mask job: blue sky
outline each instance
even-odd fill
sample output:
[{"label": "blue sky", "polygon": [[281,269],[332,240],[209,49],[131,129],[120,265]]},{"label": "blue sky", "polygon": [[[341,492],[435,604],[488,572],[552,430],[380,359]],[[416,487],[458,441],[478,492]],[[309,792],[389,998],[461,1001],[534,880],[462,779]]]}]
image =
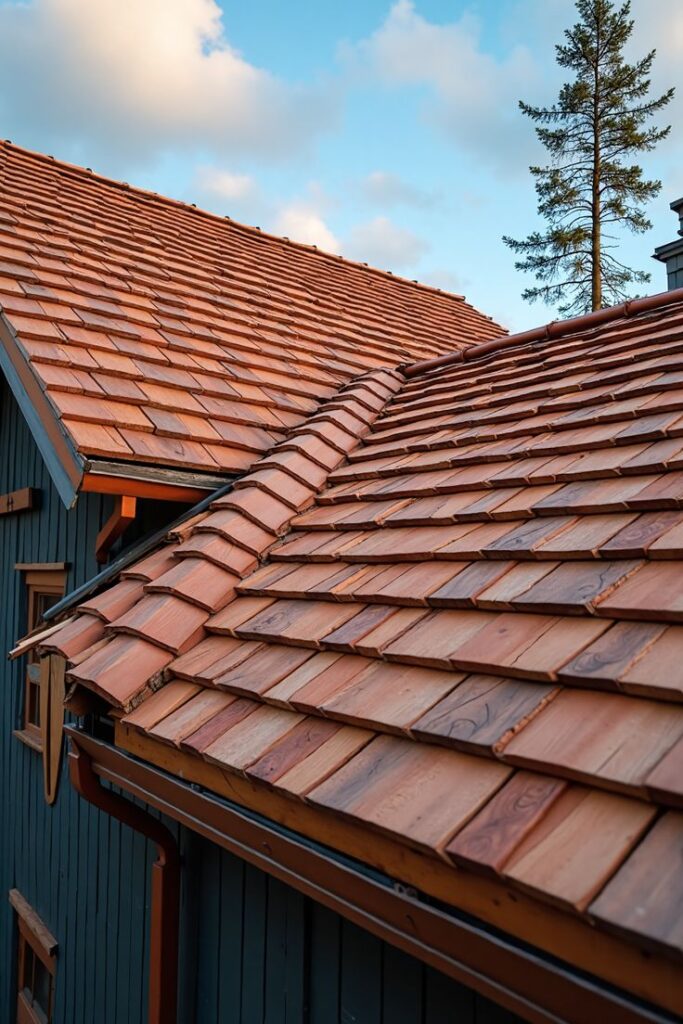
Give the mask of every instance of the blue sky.
[{"label": "blue sky", "polygon": [[[542,159],[531,127],[517,110],[518,97],[538,104],[553,99],[561,80],[553,60],[553,45],[574,19],[573,0],[348,0],[343,4],[297,0],[259,0],[255,3],[203,0],[0,0],[0,132],[14,141],[269,229],[459,292],[515,330],[553,318],[554,310],[521,302],[524,281],[500,235],[524,236],[537,225],[529,161]],[[624,239],[622,254],[639,267],[653,270],[650,292],[664,289],[664,269],[649,259],[653,247],[674,238],[676,224],[667,204],[683,192],[683,5],[677,0],[634,0],[634,53],[658,47],[654,88],[678,85],[679,94],[667,113],[674,126],[670,140],[645,162],[647,172],[664,180],[662,196],[650,208],[654,229],[644,237]]]}]

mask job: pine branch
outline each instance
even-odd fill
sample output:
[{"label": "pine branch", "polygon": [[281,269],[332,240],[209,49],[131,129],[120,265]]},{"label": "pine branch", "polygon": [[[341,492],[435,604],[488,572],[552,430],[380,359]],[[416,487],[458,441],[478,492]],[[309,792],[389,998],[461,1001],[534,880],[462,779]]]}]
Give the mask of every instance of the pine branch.
[{"label": "pine branch", "polygon": [[551,158],[547,166],[532,166],[539,215],[548,223],[546,232],[534,231],[526,239],[516,240],[505,235],[503,241],[519,258],[514,267],[535,276],[540,285],[524,290],[524,299],[562,304],[559,312],[580,311],[627,294],[630,286],[650,280],[646,272],[623,265],[610,251],[618,248],[618,236],[608,230],[616,227],[639,234],[651,227],[644,208],[661,191],[661,181],[645,178],[641,167],[632,160],[638,154],[650,152],[670,133],[670,127],[647,124],[673,99],[673,88],[656,97],[650,97],[651,72],[656,56],[654,49],[630,64],[623,55],[634,28],[629,0],[619,6],[612,0],[576,0],[579,21],[564,32],[564,41],[555,48],[557,63],[574,76],[562,86],[554,104],[537,107],[520,100],[520,111],[531,120],[538,138]]}]

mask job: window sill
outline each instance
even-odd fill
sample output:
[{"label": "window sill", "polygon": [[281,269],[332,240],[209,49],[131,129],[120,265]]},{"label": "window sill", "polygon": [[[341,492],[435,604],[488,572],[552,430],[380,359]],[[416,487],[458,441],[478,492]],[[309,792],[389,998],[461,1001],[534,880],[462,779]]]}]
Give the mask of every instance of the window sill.
[{"label": "window sill", "polygon": [[28,730],[14,730],[13,734],[18,740],[37,753],[42,754],[43,748],[43,743],[39,736]]}]

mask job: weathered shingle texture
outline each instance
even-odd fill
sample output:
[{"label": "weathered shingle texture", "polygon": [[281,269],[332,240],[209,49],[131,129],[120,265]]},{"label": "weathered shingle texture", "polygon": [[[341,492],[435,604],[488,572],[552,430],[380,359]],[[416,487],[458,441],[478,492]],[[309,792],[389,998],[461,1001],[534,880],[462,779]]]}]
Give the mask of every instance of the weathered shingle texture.
[{"label": "weathered shingle texture", "polygon": [[163,549],[123,574],[122,582],[83,606],[79,617],[45,643],[72,658],[70,677],[127,711],[124,723],[147,736],[470,871],[486,874],[671,957],[683,953],[681,921],[683,824],[683,308],[675,305],[542,345],[524,345],[405,381],[377,371],[356,382]]},{"label": "weathered shingle texture", "polygon": [[0,316],[46,394],[69,440],[80,455],[203,471],[212,474],[242,472],[348,379],[373,368],[414,360],[502,334],[502,328],[461,299],[237,224],[0,142]]}]

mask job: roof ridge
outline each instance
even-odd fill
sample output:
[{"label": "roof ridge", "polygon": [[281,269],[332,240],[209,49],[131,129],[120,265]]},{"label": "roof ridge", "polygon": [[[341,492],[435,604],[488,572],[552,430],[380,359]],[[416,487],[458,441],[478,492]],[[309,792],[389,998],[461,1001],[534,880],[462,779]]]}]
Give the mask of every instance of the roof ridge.
[{"label": "roof ridge", "polygon": [[409,364],[400,364],[399,369],[409,378],[446,366],[465,361],[471,361],[501,349],[520,345],[530,342],[550,340],[574,333],[599,327],[606,322],[650,312],[663,307],[683,301],[683,287],[628,300],[621,303],[563,320],[552,320],[539,327],[489,340],[448,354]]},{"label": "roof ridge", "polygon": [[108,186],[139,195],[148,200],[164,205],[181,208],[191,213],[222,224],[226,223],[249,236],[271,240],[317,255],[323,258],[356,267],[361,271],[395,281],[414,289],[442,296],[447,299],[474,309],[484,318],[493,321],[493,317],[481,312],[462,295],[410,278],[322,249],[315,245],[294,240],[271,232],[263,231],[260,227],[243,223],[228,216],[217,214],[198,206],[105,175],[88,168],[16,144],[8,139],[0,139],[0,149],[15,150],[28,157],[51,166],[56,165],[66,172],[82,177],[91,177]]}]

